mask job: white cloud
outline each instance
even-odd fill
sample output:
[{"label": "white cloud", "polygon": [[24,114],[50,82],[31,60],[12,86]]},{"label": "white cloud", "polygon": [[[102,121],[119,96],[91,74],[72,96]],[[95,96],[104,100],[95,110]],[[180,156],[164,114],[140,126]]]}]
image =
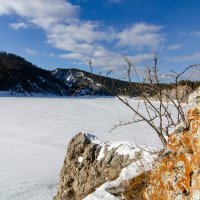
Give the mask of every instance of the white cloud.
[{"label": "white cloud", "polygon": [[200,52],[196,52],[196,53],[189,55],[179,56],[175,56],[171,58],[172,61],[177,62],[190,62],[199,61],[200,59]]},{"label": "white cloud", "polygon": [[25,18],[32,23],[42,28],[46,28],[50,27],[50,25],[63,21],[68,22],[75,19],[77,16],[79,12],[79,7],[72,4],[63,0],[17,0],[19,1],[13,0],[0,0],[0,15],[8,15],[15,14]]},{"label": "white cloud", "polygon": [[86,43],[90,44],[96,41],[107,40],[108,37],[106,33],[98,30],[98,26],[95,24],[90,22],[80,21],[78,22],[69,24],[69,25],[62,24],[58,24],[52,27],[52,29],[48,30],[48,38],[55,38],[59,37],[59,39],[67,41],[72,40],[81,43]]},{"label": "white cloud", "polygon": [[25,48],[25,52],[29,54],[30,55],[34,56],[37,55],[37,51],[33,50],[29,48]]},{"label": "white cloud", "polygon": [[190,32],[190,35],[195,36],[200,36],[200,31],[193,31],[195,32]]},{"label": "white cloud", "polygon": [[133,46],[141,48],[141,47],[145,47],[156,48],[164,41],[164,37],[160,32],[162,28],[162,26],[150,25],[151,24],[142,23],[138,23],[128,28],[117,34],[117,38],[119,39],[119,44],[125,46]]},{"label": "white cloud", "polygon": [[195,30],[197,31],[191,31],[189,32],[185,31],[179,32],[179,35],[194,36],[196,36],[196,37],[200,36],[200,30]]},{"label": "white cloud", "polygon": [[78,59],[82,59],[82,57],[83,59],[82,54],[76,53],[70,53],[66,54],[61,54],[57,57],[68,59],[73,59],[77,60]]},{"label": "white cloud", "polygon": [[[96,66],[105,67],[103,68],[109,67],[115,69],[121,69],[122,66],[126,66],[127,64],[124,59],[124,58],[121,54],[109,52],[106,53],[108,54],[101,57],[93,57],[92,61],[95,67]],[[139,64],[140,62],[150,60],[151,57],[152,59],[152,55],[150,54],[136,54],[138,55],[130,56],[129,57],[129,58],[135,66]]]},{"label": "white cloud", "polygon": [[169,50],[178,50],[184,47],[186,45],[182,44],[171,44],[173,45],[168,45],[167,48]]},{"label": "white cloud", "polygon": [[116,3],[119,4],[117,3],[122,3],[123,0],[109,0],[109,3]]},{"label": "white cloud", "polygon": [[[142,23],[138,23],[130,27],[118,32],[108,27],[103,27],[97,22],[81,20],[79,16],[80,7],[72,4],[68,1],[62,0],[8,0],[0,0],[0,15],[15,15],[19,17],[21,21],[12,24],[11,27],[15,29],[24,28],[27,24],[27,23],[40,28],[46,33],[47,43],[58,49],[67,51],[58,57],[76,60],[85,63],[88,59],[92,58],[95,65],[101,66],[110,65],[114,65],[118,66],[122,64],[123,59],[121,54],[112,50],[112,46],[106,44],[116,43],[125,47],[130,46],[134,48],[141,48],[145,47],[154,48],[160,45],[164,41],[164,37],[160,32],[163,27],[154,25]],[[141,55],[132,56],[136,62],[138,62],[147,59],[146,54],[139,54]],[[30,51],[32,49],[26,49],[27,53],[35,53]],[[110,47],[106,50],[105,44]]]},{"label": "white cloud", "polygon": [[27,29],[29,26],[29,25],[23,22],[14,22],[16,23],[12,23],[11,22],[10,27],[15,30],[23,29]]},{"label": "white cloud", "polygon": [[58,56],[54,53],[52,52],[48,53],[42,53],[43,56],[54,57]]}]

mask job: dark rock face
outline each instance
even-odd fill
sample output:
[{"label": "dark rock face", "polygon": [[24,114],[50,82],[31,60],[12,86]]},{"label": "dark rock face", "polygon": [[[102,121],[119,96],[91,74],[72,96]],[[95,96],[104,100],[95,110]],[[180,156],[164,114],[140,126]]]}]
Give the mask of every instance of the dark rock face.
[{"label": "dark rock face", "polygon": [[87,134],[80,133],[74,137],[69,144],[67,152],[61,172],[60,177],[60,181],[57,194],[54,200],[78,200],[82,199],[95,190],[99,186],[107,181],[116,179],[120,175],[121,169],[133,162],[128,155],[119,155],[115,153],[116,149],[106,150],[103,152],[105,153],[101,159],[96,159],[98,158],[101,147],[99,144],[93,143],[91,139],[90,140],[91,134],[88,138]]},{"label": "dark rock face", "polygon": [[100,80],[98,81],[94,78],[99,76],[92,74],[85,71],[80,70],[76,69],[57,69],[53,71],[52,70],[52,75],[62,82],[68,87],[68,91],[70,95],[76,96],[93,95],[111,95],[109,92],[104,89],[103,88],[98,82],[102,82]]}]

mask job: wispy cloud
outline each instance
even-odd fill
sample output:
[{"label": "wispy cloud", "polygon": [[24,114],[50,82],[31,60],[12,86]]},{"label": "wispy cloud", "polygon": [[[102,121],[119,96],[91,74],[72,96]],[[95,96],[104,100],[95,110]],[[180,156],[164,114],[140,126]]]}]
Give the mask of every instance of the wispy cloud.
[{"label": "wispy cloud", "polygon": [[[40,28],[45,32],[48,44],[49,44],[55,48],[66,51],[60,57],[79,61],[84,63],[92,57],[94,64],[99,66],[112,65],[119,66],[123,61],[121,54],[113,50],[112,45],[107,45],[113,43],[118,44],[119,48],[130,47],[137,49],[146,47],[151,48],[156,48],[164,42],[165,38],[161,32],[163,27],[161,26],[143,23],[137,23],[120,31],[117,31],[109,27],[101,27],[101,23],[92,21],[81,20],[79,16],[80,7],[69,2],[70,1],[58,0],[23,0],[19,1],[7,0],[0,0],[0,15],[10,15],[14,14],[23,20],[20,25],[19,22],[13,23],[12,28],[18,29],[25,28],[27,23]],[[138,55],[128,55],[137,62],[147,59],[147,55],[142,53]],[[27,49],[27,53],[31,53],[31,49]]]},{"label": "wispy cloud", "polygon": [[109,3],[114,3],[118,4],[123,2],[123,0],[108,0]]},{"label": "wispy cloud", "polygon": [[199,61],[200,59],[200,52],[196,52],[196,53],[189,55],[177,56],[173,56],[175,57],[169,58],[173,61],[178,62],[190,62]]},{"label": "wispy cloud", "polygon": [[54,53],[52,52],[48,53],[42,53],[43,56],[54,57],[58,56]]},{"label": "wispy cloud", "polygon": [[45,29],[50,28],[49,26],[56,23],[63,22],[69,22],[73,20],[78,16],[79,12],[79,7],[63,0],[28,0],[30,1],[24,0],[19,1],[7,0],[0,0],[0,15],[8,15],[15,14],[25,18],[28,22],[29,21],[38,26]]},{"label": "wispy cloud", "polygon": [[29,54],[30,55],[34,56],[37,55],[37,51],[34,50],[29,48],[25,48],[25,52]]},{"label": "wispy cloud", "polygon": [[179,35],[183,35],[192,36],[198,36],[196,37],[200,36],[200,30],[195,30],[197,31],[192,31],[188,32],[184,31],[180,32]]},{"label": "wispy cloud", "polygon": [[124,29],[124,30],[117,34],[118,42],[121,45],[127,46],[144,47],[156,48],[157,47],[165,40],[164,35],[160,33],[162,26],[158,26],[144,23],[139,23],[135,24],[131,27]]},{"label": "wispy cloud", "polygon": [[11,23],[10,26],[12,29],[17,30],[21,29],[25,29],[29,28],[29,25],[27,23],[23,22],[14,22],[16,23]]},{"label": "wispy cloud", "polygon": [[168,45],[167,48],[169,50],[173,50],[171,51],[175,50],[178,50],[184,47],[186,45],[184,44],[171,44],[173,45]]},{"label": "wispy cloud", "polygon": [[198,31],[189,32],[189,35],[194,36],[200,36],[200,30]]}]

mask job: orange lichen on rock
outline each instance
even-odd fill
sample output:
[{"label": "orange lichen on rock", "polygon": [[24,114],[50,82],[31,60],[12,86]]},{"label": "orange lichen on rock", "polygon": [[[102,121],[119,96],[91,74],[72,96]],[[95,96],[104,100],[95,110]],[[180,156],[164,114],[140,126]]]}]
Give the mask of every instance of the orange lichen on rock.
[{"label": "orange lichen on rock", "polygon": [[187,115],[188,126],[184,128],[179,129],[170,135],[167,147],[166,152],[161,159],[156,165],[152,171],[150,177],[150,183],[144,194],[145,199],[154,200],[169,200],[176,199],[189,200],[191,199],[196,200],[200,200],[200,112],[198,108],[194,108],[189,111]]}]

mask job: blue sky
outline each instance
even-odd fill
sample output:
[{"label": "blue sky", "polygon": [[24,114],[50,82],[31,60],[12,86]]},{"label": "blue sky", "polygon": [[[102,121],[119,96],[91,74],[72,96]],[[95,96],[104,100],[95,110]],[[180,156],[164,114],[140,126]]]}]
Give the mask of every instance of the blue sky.
[{"label": "blue sky", "polygon": [[161,71],[166,72],[171,69],[179,71],[190,64],[196,63],[200,63],[200,13],[199,15],[200,4],[200,0],[70,0],[0,0],[0,42],[1,46],[0,50],[14,53],[22,56],[33,63],[45,69],[53,69],[57,67],[74,67],[88,70],[87,62],[91,58],[96,72],[103,72],[109,69],[120,71],[124,66],[123,56],[128,56],[137,68],[142,68],[151,61],[153,51],[158,52]]}]

